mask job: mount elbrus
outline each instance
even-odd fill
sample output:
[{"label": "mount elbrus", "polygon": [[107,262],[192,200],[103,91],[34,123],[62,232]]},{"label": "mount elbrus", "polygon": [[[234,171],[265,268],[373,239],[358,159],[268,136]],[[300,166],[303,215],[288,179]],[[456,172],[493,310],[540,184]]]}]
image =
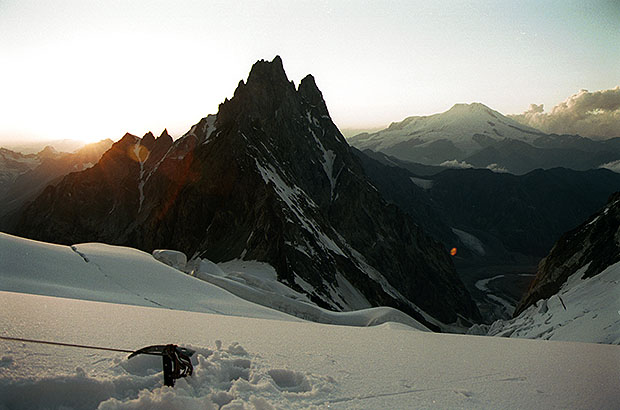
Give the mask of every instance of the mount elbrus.
[{"label": "mount elbrus", "polygon": [[174,143],[167,133],[156,139],[150,133],[141,138],[127,134],[110,149],[93,168],[66,176],[58,185],[48,187],[25,211],[19,225],[19,233],[26,237],[61,243],[96,241],[133,246],[148,251],[158,248],[178,249],[191,257],[204,257],[217,262],[237,258],[267,262],[276,268],[279,280],[308,295],[319,305],[337,310],[347,310],[379,305],[395,306],[435,329],[433,317],[443,323],[453,323],[460,317],[477,321],[479,312],[457,275],[446,249],[427,235],[394,205],[388,205],[368,180],[360,163],[331,119],[324,100],[311,74],[304,78],[297,87],[287,79],[280,57],[271,62],[259,61],[254,64],[246,82],[240,82],[232,98],[220,104],[218,114],[205,117]]},{"label": "mount elbrus", "polygon": [[589,170],[620,159],[620,137],[599,141],[575,135],[547,134],[518,122],[480,103],[456,104],[448,111],[428,116],[413,116],[392,124],[386,129],[372,133],[363,133],[348,139],[351,144],[362,151],[367,149],[396,157],[401,160],[431,165],[466,166],[506,171],[515,174],[525,174],[539,168],[547,169],[558,167],[570,168],[576,170]]}]

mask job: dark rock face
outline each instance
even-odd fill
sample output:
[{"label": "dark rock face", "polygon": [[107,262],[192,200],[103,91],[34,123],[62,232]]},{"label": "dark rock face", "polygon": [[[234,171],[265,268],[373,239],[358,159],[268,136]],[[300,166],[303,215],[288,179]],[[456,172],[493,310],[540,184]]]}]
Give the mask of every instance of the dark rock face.
[{"label": "dark rock face", "polygon": [[528,292],[519,305],[514,313],[515,317],[540,299],[545,299],[557,293],[569,277],[579,269],[587,265],[582,278],[593,277],[620,260],[620,191],[610,197],[606,206],[580,226],[562,236],[555,245],[547,257],[542,260],[538,268],[537,275]]},{"label": "dark rock face", "polygon": [[[479,169],[451,169],[428,176],[421,177],[405,168],[407,164],[400,163],[390,166],[369,157],[366,153],[371,152],[374,158],[379,157],[370,151],[357,152],[366,173],[385,199],[395,204],[407,213],[430,234],[448,246],[457,246],[458,241],[448,227],[453,227],[475,235],[489,248],[483,258],[488,261],[494,252],[488,252],[493,244],[501,245],[496,256],[500,258],[507,257],[501,249],[541,258],[546,255],[563,233],[577,225],[602,206],[610,194],[620,189],[620,174],[604,169],[581,171],[559,168],[545,170],[539,169],[522,176]],[[424,189],[412,181],[424,181],[428,188]],[[416,165],[414,170],[426,170]]]},{"label": "dark rock face", "polygon": [[276,57],[272,62],[260,61],[254,65],[246,82],[240,81],[232,99],[221,104],[217,115],[204,118],[174,144],[166,133],[155,140],[149,133],[141,139],[128,134],[108,151],[96,166],[83,172],[69,175],[57,186],[48,188],[26,211],[20,225],[21,235],[54,242],[71,243],[94,240],[133,246],[149,251],[156,248],[180,249],[190,257],[205,257],[217,262],[238,258],[268,262],[275,267],[279,280],[308,295],[320,305],[339,311],[379,304],[396,307],[434,328],[422,315],[421,309],[446,324],[456,321],[458,315],[467,319],[479,319],[479,312],[458,278],[446,249],[428,236],[395,206],[387,204],[368,180],[360,163],[331,119],[323,98],[311,75],[304,78],[297,89],[286,77],[280,58]]}]

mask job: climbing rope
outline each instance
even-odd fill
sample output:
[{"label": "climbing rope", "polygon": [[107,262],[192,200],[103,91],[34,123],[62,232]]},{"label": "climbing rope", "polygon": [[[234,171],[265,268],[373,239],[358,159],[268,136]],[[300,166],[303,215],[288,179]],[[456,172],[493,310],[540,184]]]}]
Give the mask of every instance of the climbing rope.
[{"label": "climbing rope", "polygon": [[2,336],[0,336],[0,339],[10,341],[34,343],[61,346],[98,350],[111,351],[115,352],[132,353],[135,351],[131,350],[113,348],[96,346],[94,346],[67,343],[50,341],[21,338]]},{"label": "climbing rope", "polygon": [[21,338],[4,336],[0,336],[0,340],[42,344],[96,350],[100,350],[126,353],[130,353],[129,359],[140,354],[162,356],[163,363],[164,383],[167,386],[173,387],[176,379],[192,375],[193,369],[190,357],[196,352],[190,349],[179,347],[173,344],[148,346],[138,350],[130,350],[106,347],[85,345],[50,341]]}]

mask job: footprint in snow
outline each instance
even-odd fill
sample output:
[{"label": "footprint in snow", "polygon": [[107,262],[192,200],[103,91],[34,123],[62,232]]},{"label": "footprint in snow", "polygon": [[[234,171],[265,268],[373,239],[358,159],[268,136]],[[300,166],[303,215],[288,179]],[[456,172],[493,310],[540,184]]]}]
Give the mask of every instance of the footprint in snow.
[{"label": "footprint in snow", "polygon": [[305,375],[295,371],[283,369],[272,369],[267,372],[279,389],[289,392],[298,393],[307,392],[311,391],[311,384]]}]

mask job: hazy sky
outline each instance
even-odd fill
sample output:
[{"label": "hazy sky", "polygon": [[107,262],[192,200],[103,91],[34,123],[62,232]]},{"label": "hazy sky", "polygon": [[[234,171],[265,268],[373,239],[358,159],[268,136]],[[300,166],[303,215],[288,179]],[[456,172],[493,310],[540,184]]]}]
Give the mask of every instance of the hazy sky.
[{"label": "hazy sky", "polygon": [[581,89],[602,90],[620,85],[620,0],[446,1],[291,1],[178,1],[0,0],[0,144],[9,138],[30,139],[78,138],[83,139],[120,138],[126,131],[142,136],[148,129],[158,134],[166,127],[175,138],[204,116],[217,111],[218,104],[231,95],[240,79],[245,79],[254,61],[281,55],[288,77],[296,83],[308,73],[314,74],[336,124],[342,128],[382,126],[410,115],[424,115],[448,110],[454,103],[480,101],[503,113],[522,113],[533,103],[552,107]]}]

